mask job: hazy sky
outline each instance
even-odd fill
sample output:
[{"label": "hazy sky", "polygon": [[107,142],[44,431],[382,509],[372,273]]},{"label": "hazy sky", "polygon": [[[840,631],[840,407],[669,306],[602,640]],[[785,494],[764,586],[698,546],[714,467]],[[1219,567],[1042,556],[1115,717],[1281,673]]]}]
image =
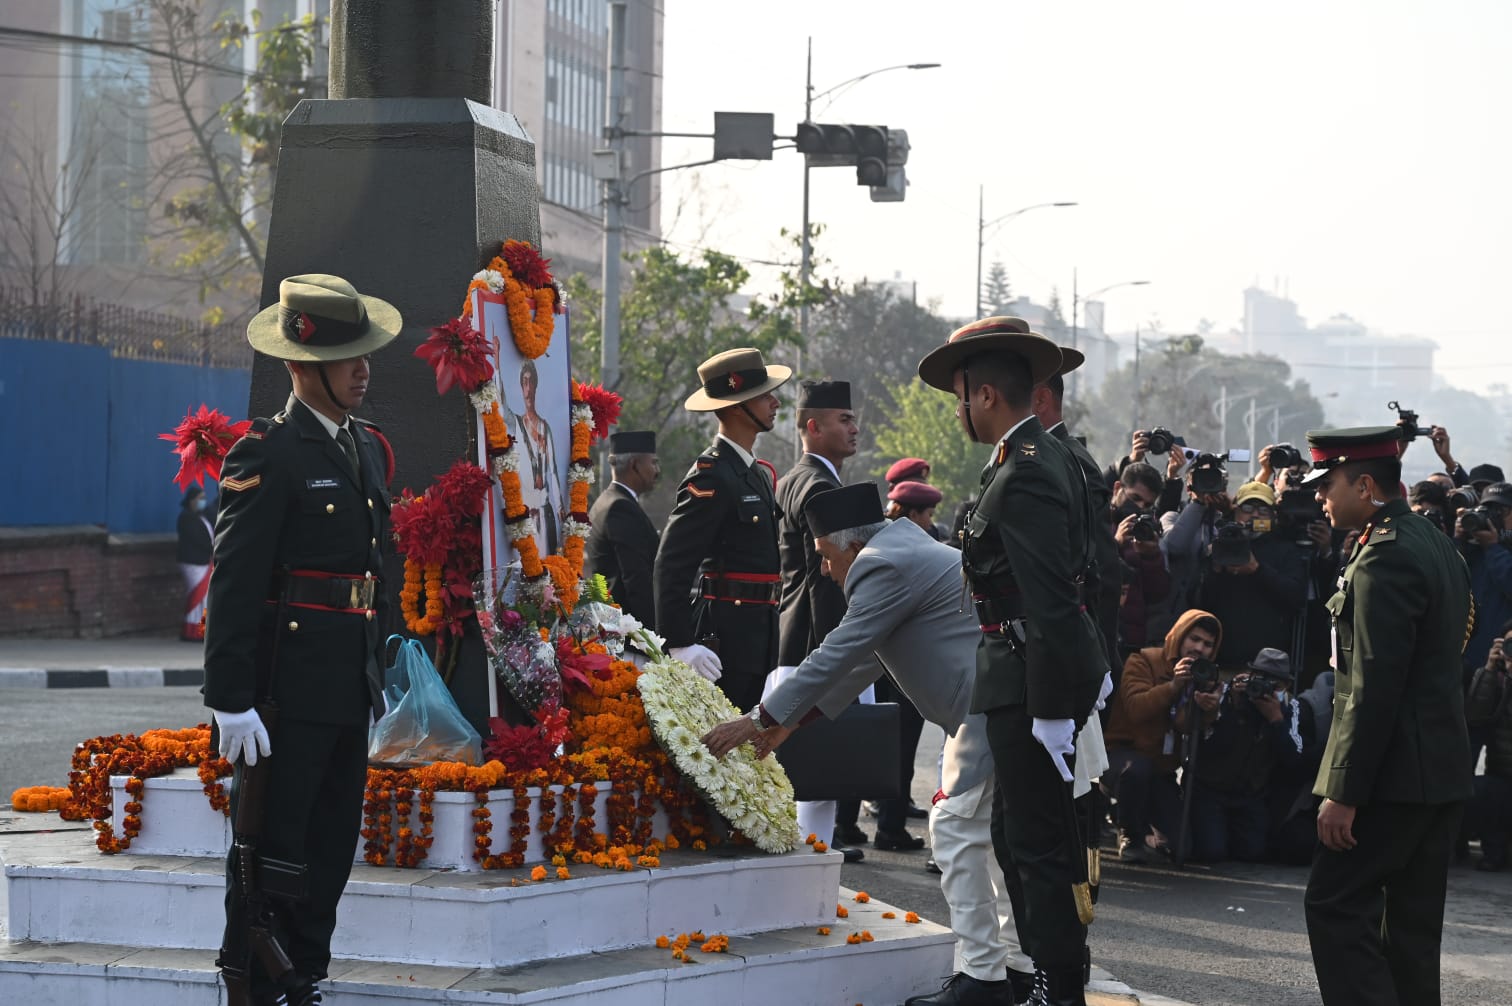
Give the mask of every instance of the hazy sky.
[{"label": "hazy sky", "polygon": [[[1512,281],[1512,57],[1512,4],[1503,0],[1089,2],[1018,0],[923,3],[772,0],[759,4],[677,0],[638,0],[666,5],[664,129],[711,132],[714,110],[774,112],[779,133],[790,134],[802,114],[805,36],[813,35],[815,90],[900,62],[940,62],[942,69],[882,73],[815,105],[815,120],[905,127],[912,145],[906,203],[873,203],[847,167],[812,171],[812,219],[827,226],[820,245],[844,279],[905,277],[950,316],[973,311],[978,184],[984,185],[988,220],[1040,201],[1077,201],[1079,207],[1035,210],[989,232],[985,261],[1003,260],[1016,291],[1043,302],[1057,285],[1069,310],[1073,268],[1083,293],[1126,280],[1149,279],[1152,285],[1108,294],[1108,326],[1118,332],[1157,317],[1167,332],[1191,331],[1202,317],[1226,330],[1240,321],[1244,287],[1285,288],[1311,323],[1345,312],[1378,331],[1434,338],[1440,375],[1466,389],[1512,381],[1512,328],[1503,291]],[[777,227],[799,228],[802,162],[790,149],[769,162],[731,162],[666,175],[661,218],[669,239],[756,258],[784,257]],[[664,164],[710,157],[709,140],[666,140]]]}]

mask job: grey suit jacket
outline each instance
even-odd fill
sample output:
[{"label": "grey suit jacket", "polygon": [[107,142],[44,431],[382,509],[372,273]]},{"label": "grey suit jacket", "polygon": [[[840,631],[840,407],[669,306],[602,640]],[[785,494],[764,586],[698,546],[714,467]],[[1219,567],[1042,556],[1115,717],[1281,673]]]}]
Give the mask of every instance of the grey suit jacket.
[{"label": "grey suit jacket", "polygon": [[868,658],[873,652],[925,719],[941,726],[951,736],[946,745],[942,787],[948,795],[961,793],[989,777],[992,767],[982,714],[969,714],[980,630],[970,608],[963,612],[959,551],[937,541],[911,521],[899,518],[872,538],[853,563],[844,584],[847,606],[843,619],[785,680],[762,701],[762,709],[782,724],[793,727],[815,706],[833,719],[881,674],[882,668]]}]

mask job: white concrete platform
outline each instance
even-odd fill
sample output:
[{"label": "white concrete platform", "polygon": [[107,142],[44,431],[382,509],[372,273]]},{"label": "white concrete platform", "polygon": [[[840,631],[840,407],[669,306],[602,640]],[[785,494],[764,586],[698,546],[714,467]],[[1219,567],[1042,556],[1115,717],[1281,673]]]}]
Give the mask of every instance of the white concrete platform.
[{"label": "white concrete platform", "polygon": [[[576,1006],[707,1006],[712,1003],[780,1003],[784,1006],[833,1006],[852,1003],[889,1004],[935,988],[950,968],[953,940],[949,931],[932,923],[906,924],[902,912],[879,902],[859,906],[842,890],[850,918],[829,920],[830,934],[821,937],[813,925],[731,937],[727,953],[707,955],[694,950],[689,963],[680,963],[650,943],[620,950],[563,957],[506,968],[472,968],[336,959],[324,999],[331,1006],[399,1006],[410,1003],[505,1004],[572,1004]],[[199,1006],[224,1000],[216,984],[212,950],[143,949],[102,943],[39,943],[18,941],[0,944],[0,1002],[45,1006]],[[874,941],[847,945],[846,936],[866,929]],[[895,911],[897,920],[882,919],[883,911]],[[725,930],[706,926],[705,935]]]},{"label": "white concrete platform", "polygon": [[[473,968],[500,968],[546,959],[641,946],[663,933],[698,930],[736,935],[821,924],[833,919],[842,860],[838,853],[802,850],[778,856],[731,848],[664,853],[661,867],[620,872],[574,865],[572,879],[529,882],[529,869],[469,873],[356,865],[348,883],[333,944],[334,955],[354,959]],[[207,950],[219,946],[223,915],[223,863],[218,857],[103,856],[94,849],[92,832],[74,830],[5,835],[3,857],[11,940]]]}]

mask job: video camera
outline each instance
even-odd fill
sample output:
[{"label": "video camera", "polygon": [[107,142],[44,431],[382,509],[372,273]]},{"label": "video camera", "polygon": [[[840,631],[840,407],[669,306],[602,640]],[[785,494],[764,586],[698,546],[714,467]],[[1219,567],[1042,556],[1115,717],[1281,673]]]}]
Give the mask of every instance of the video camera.
[{"label": "video camera", "polygon": [[1192,492],[1203,495],[1223,493],[1227,488],[1227,474],[1225,466],[1228,461],[1248,463],[1252,457],[1247,449],[1231,449],[1219,456],[1208,452],[1189,452],[1190,462],[1189,486]]},{"label": "video camera", "polygon": [[1278,501],[1277,512],[1278,524],[1284,529],[1295,534],[1306,534],[1308,526],[1312,523],[1326,520],[1325,514],[1314,492],[1299,488],[1289,488],[1282,492]]},{"label": "video camera", "polygon": [[1415,411],[1401,407],[1398,401],[1394,400],[1387,403],[1388,408],[1397,411],[1403,439],[1410,443],[1418,437],[1431,437],[1431,428],[1418,426],[1419,418]]},{"label": "video camera", "polygon": [[1213,564],[1225,567],[1237,567],[1247,565],[1251,552],[1250,538],[1247,530],[1243,525],[1233,521],[1221,521],[1215,525],[1210,548]]}]

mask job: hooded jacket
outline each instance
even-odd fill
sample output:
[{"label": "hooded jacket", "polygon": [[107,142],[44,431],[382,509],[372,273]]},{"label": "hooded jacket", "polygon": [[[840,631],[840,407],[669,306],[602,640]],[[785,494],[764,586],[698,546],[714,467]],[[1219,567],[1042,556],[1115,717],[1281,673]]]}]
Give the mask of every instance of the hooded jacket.
[{"label": "hooded jacket", "polygon": [[[1174,731],[1172,712],[1181,693],[1173,682],[1175,665],[1180,658],[1181,642],[1199,619],[1216,617],[1201,609],[1190,609],[1182,614],[1168,632],[1162,646],[1141,649],[1128,657],[1113,703],[1105,738],[1106,747],[1131,749],[1152,759],[1157,773],[1173,772],[1180,762],[1179,746],[1173,742],[1166,752],[1166,736]],[[1222,627],[1220,622],[1214,649],[1222,643]]]}]

